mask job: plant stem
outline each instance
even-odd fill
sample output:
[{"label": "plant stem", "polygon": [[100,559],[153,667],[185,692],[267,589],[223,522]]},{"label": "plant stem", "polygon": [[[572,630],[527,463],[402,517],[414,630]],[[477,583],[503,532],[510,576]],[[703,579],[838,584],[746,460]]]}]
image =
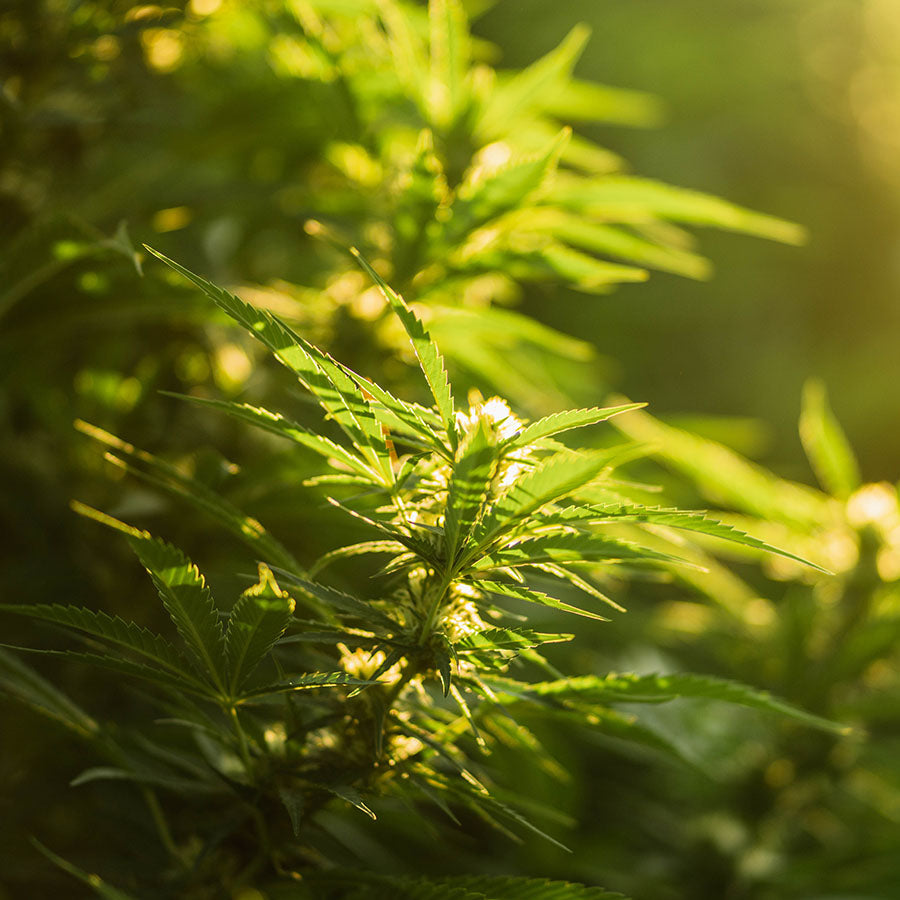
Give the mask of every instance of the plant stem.
[{"label": "plant stem", "polygon": [[443,574],[437,591],[422,625],[419,637],[417,642],[418,646],[424,646],[433,634],[435,622],[453,578],[453,571],[448,568]]},{"label": "plant stem", "polygon": [[230,713],[234,727],[235,733],[238,739],[238,747],[241,758],[247,772],[249,774],[252,764],[247,737],[240,723],[236,707],[232,704],[230,708]]},{"label": "plant stem", "polygon": [[161,842],[168,853],[181,867],[185,867],[185,862],[174,840],[164,813],[154,792],[149,788],[145,786],[140,790],[148,808]]}]

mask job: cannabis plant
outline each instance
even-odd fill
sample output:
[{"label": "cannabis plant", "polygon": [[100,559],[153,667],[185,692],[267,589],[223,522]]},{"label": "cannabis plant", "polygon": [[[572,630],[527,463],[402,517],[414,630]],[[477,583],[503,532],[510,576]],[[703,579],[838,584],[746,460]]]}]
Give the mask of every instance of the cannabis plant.
[{"label": "cannabis plant", "polygon": [[[624,496],[614,471],[638,451],[630,443],[596,450],[571,450],[559,437],[633,410],[640,404],[568,410],[526,424],[499,398],[470,397],[468,405],[457,407],[439,350],[415,312],[355,253],[408,335],[433,402],[427,406],[404,400],[332,358],[279,320],[156,253],[264,344],[316,400],[329,421],[314,431],[267,409],[217,399],[189,398],[294,443],[298,453],[316,453],[324,469],[309,485],[369,533],[368,539],[334,548],[316,561],[302,562],[255,521],[175,468],[94,427],[81,424],[122,466],[191,499],[248,542],[259,559],[258,578],[230,608],[218,604],[195,565],[172,544],[79,503],[76,510],[122,533],[156,586],[176,634],[171,637],[99,611],[59,604],[3,605],[3,611],[61,625],[88,648],[34,651],[76,660],[147,683],[157,712],[154,724],[129,729],[97,723],[54,686],[5,653],[1,661],[4,688],[89,739],[106,759],[74,779],[77,785],[104,779],[132,782],[143,796],[170,860],[155,885],[185,896],[236,896],[252,887],[279,897],[588,897],[602,894],[561,884],[485,878],[418,881],[348,870],[333,811],[343,806],[372,819],[400,803],[432,827],[432,810],[459,825],[481,820],[506,832],[534,832],[558,843],[526,814],[527,804],[490,764],[491,750],[504,744],[540,759],[539,740],[526,723],[535,715],[580,723],[616,738],[678,753],[661,734],[616,706],[696,696],[776,712],[831,732],[838,728],[829,721],[738,683],[698,675],[565,672],[549,659],[545,647],[570,640],[573,635],[529,628],[528,609],[534,605],[592,618],[619,605],[601,588],[611,573],[678,567],[684,561],[645,542],[616,538],[620,526],[673,528],[730,541],[806,565],[802,558],[699,513],[636,505]],[[341,587],[341,567],[364,554],[382,559],[365,592]],[[191,798],[191,808],[169,823],[167,794]],[[116,890],[62,861],[108,897]],[[140,895],[150,886],[132,881],[121,886]],[[570,587],[585,594],[582,604],[569,603]],[[373,822],[371,840],[391,841]]]}]

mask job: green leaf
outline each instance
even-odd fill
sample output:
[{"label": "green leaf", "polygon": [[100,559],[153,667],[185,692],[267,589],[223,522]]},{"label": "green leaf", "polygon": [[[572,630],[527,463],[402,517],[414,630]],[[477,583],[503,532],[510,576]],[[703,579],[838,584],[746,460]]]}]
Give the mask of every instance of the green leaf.
[{"label": "green leaf", "polygon": [[[404,8],[394,0],[377,0],[378,11],[386,31],[391,55],[396,73],[402,83],[414,90],[428,85],[428,70],[424,42],[420,37],[415,27],[416,23]],[[422,108],[427,110],[427,98],[423,99]]]},{"label": "green leaf", "polygon": [[399,294],[391,289],[359,252],[356,248],[351,248],[351,252],[361,266],[378,286],[403,325],[410,339],[421,368],[435,401],[436,406],[451,443],[455,444],[456,434],[454,404],[443,358],[422,322],[410,308]]},{"label": "green leaf", "polygon": [[[273,564],[291,568],[301,568],[294,556],[255,519],[249,516],[202,483],[184,474],[176,467],[89,423],[76,419],[75,428],[110,449],[106,459],[134,476],[151,484],[180,499],[184,500],[211,516],[253,550],[259,557]],[[76,501],[71,506],[78,513],[108,524],[103,515]],[[138,466],[144,466],[150,471],[145,471]]]},{"label": "green leaf", "polygon": [[[331,896],[348,898],[352,900],[488,900],[483,893],[469,891],[462,887],[433,882],[427,879],[403,879],[361,874],[357,872],[331,872],[325,873],[315,873],[310,879],[308,888],[280,891],[278,895],[279,900],[308,900],[312,896]],[[310,889],[327,893],[311,894]]]},{"label": "green leaf", "polygon": [[388,554],[395,555],[405,553],[405,546],[397,541],[383,540],[372,540],[339,547],[323,555],[309,568],[307,574],[313,580],[322,570],[339,560],[359,555],[374,554]]},{"label": "green leaf", "polygon": [[452,567],[459,551],[465,544],[472,530],[478,522],[488,496],[498,463],[498,455],[490,425],[480,416],[464,437],[459,446],[449,482],[444,528],[448,564]]},{"label": "green leaf", "polygon": [[854,453],[839,423],[830,408],[824,383],[815,379],[810,379],[805,383],[803,391],[803,402],[799,426],[801,439],[806,454],[821,485],[834,496],[845,501],[861,484],[859,467]]},{"label": "green leaf", "polygon": [[182,794],[194,794],[205,795],[221,793],[222,785],[151,771],[134,771],[108,766],[99,766],[86,769],[70,781],[69,787],[79,787],[92,782],[101,781],[128,781],[160,788]]},{"label": "green leaf", "polygon": [[512,226],[523,231],[546,235],[579,249],[615,257],[626,262],[699,279],[709,278],[712,266],[703,257],[680,248],[654,242],[622,228],[594,222],[559,208],[543,206],[511,213]]},{"label": "green leaf", "polygon": [[440,565],[441,561],[436,551],[436,541],[432,538],[438,531],[436,527],[420,523],[416,526],[405,525],[401,527],[393,522],[379,521],[369,517],[340,503],[332,497],[327,497],[328,502],[348,515],[373,528],[388,539],[398,541],[422,559],[432,565]]},{"label": "green leaf", "polygon": [[468,779],[464,780],[459,779],[452,782],[445,782],[450,791],[458,797],[467,801],[467,805],[473,810],[486,812],[491,817],[495,817],[508,823],[517,825],[533,833],[566,852],[572,852],[569,848],[545,832],[518,812],[489,793],[480,785],[471,783]]},{"label": "green leaf", "polygon": [[340,612],[368,622],[391,633],[401,633],[403,629],[399,624],[376,607],[360,599],[345,593],[335,588],[305,579],[291,573],[278,571],[283,580]]},{"label": "green leaf", "polygon": [[[639,283],[647,280],[649,276],[644,269],[601,260],[557,242],[551,242],[533,254],[550,279],[563,279],[572,283],[574,288],[587,293],[607,293],[612,286],[624,283]],[[539,270],[535,276],[539,278],[543,275]]]},{"label": "green leaf", "polygon": [[459,0],[429,0],[429,38],[430,60],[428,108],[432,121],[443,129],[450,129],[466,105],[467,98],[466,81],[470,55],[470,40],[465,12]]},{"label": "green leaf", "polygon": [[451,207],[452,216],[445,227],[445,238],[451,246],[457,243],[463,236],[507,211],[518,208],[546,182],[551,172],[555,171],[560,156],[571,134],[571,130],[565,127],[541,153],[532,158],[510,162],[478,181],[468,180],[461,185],[457,197]]},{"label": "green leaf", "polygon": [[296,374],[301,383],[314,394],[322,406],[359,448],[374,469],[381,472],[385,484],[391,481],[389,456],[380,427],[352,379],[330,356],[303,339],[277,317],[246,302],[206,280],[147,246],[148,251],[196,285],[219,307],[269,348],[280,362]]},{"label": "green leaf", "polygon": [[590,675],[528,685],[528,691],[540,697],[549,696],[601,703],[658,703],[680,698],[698,698],[721,701],[782,715],[812,727],[841,734],[851,734],[851,728],[807,712],[764,691],[737,682],[713,677],[689,674],[656,675],[610,674],[603,677]]},{"label": "green leaf", "polygon": [[212,690],[195,681],[189,681],[182,677],[171,674],[167,671],[120,657],[89,652],[66,650],[40,649],[4,644],[0,644],[2,648],[23,652],[73,660],[151,682],[170,691],[179,696],[188,693],[208,699],[213,696]]},{"label": "green leaf", "polygon": [[660,422],[645,412],[636,411],[613,420],[613,426],[633,439],[653,445],[653,454],[693,479],[702,492],[714,502],[767,519],[798,526],[805,530],[817,530],[831,518],[829,506],[833,501],[812,488],[784,480],[743,458],[723,445]]},{"label": "green leaf", "polygon": [[745,233],[793,244],[800,244],[805,240],[806,232],[802,227],[775,217],[751,211],[711,195],[676,187],[652,180],[630,176],[615,175],[588,180],[571,176],[558,179],[553,189],[551,199],[583,214],[593,215],[606,222],[646,223],[655,219],[660,219]]},{"label": "green leaf", "polygon": [[250,404],[204,398],[164,391],[165,395],[200,405],[222,410],[233,417],[312,450],[327,459],[339,461],[367,480],[380,484],[382,480],[379,473],[373,471],[371,467],[348,450],[330,439],[310,431],[299,424],[279,414],[260,407],[255,407]]},{"label": "green leaf", "polygon": [[485,104],[477,124],[478,131],[491,139],[500,137],[521,118],[532,115],[535,108],[545,103],[566,83],[590,36],[590,29],[582,24],[574,27],[557,47],[535,62],[497,85]]},{"label": "green leaf", "polygon": [[574,563],[596,561],[615,563],[687,563],[677,557],[634,544],[592,533],[565,533],[542,535],[516,540],[513,544],[494,550],[474,563],[473,568],[477,571],[496,568],[521,566],[547,562],[556,563]]},{"label": "green leaf", "polygon": [[[608,122],[635,127],[647,127],[659,124],[664,112],[663,104],[654,96],[643,92],[584,81],[572,78],[560,90],[541,101],[543,111],[562,121],[593,121]],[[571,160],[572,164],[592,171],[605,172],[621,168],[621,164],[613,166],[599,154],[596,161],[605,163],[601,168]]]},{"label": "green leaf", "polygon": [[540,462],[535,468],[516,480],[506,493],[496,500],[475,531],[474,539],[479,549],[487,546],[500,536],[515,528],[526,518],[548,504],[561,499],[591,482],[607,469],[618,451],[603,450],[580,454],[569,452],[558,453]]},{"label": "green leaf", "polygon": [[[575,637],[571,634],[545,634],[526,629],[491,628],[466,635],[453,646],[456,654],[479,654],[489,652],[507,652],[533,648],[543,644],[570,641]],[[489,585],[499,583],[495,582],[479,581],[476,586],[489,591]],[[502,590],[495,593],[503,593]]]},{"label": "green leaf", "polygon": [[25,605],[1,604],[0,611],[7,612],[57,624],[81,631],[143,657],[174,675],[184,678],[198,688],[206,689],[185,667],[185,661],[172,644],[160,636],[138,625],[99,611],[58,604],[45,604]]},{"label": "green leaf", "polygon": [[504,444],[504,450],[529,446],[539,440],[574,429],[602,422],[618,414],[645,407],[647,403],[630,403],[613,407],[570,410],[553,414],[530,424]]},{"label": "green leaf", "polygon": [[136,900],[136,898],[108,884],[99,875],[86,872],[56,854],[32,838],[31,843],[56,866],[92,889],[96,895],[104,900]]},{"label": "green leaf", "polygon": [[594,584],[583,578],[573,571],[555,563],[546,562],[535,565],[537,571],[545,572],[555,577],[566,581],[577,589],[596,599],[610,606],[618,612],[626,612],[625,608],[604,593]]},{"label": "green leaf", "polygon": [[371,381],[344,367],[347,372],[366,394],[372,412],[384,426],[397,432],[401,440],[410,444],[408,438],[412,438],[415,445],[435,451],[446,458],[452,458],[452,451],[447,448],[437,434],[442,422],[438,414],[417,404],[401,400]]},{"label": "green leaf", "polygon": [[295,608],[295,601],[279,588],[270,570],[263,564],[259,564],[259,583],[245,590],[230,614],[225,635],[225,646],[230,675],[230,690],[233,695],[240,690],[261,660],[265,657],[287,628]]},{"label": "green leaf", "polygon": [[474,582],[479,590],[538,604],[600,621],[609,621],[608,619],[597,614],[566,603],[544,593],[516,585],[485,579],[479,579]]},{"label": "green leaf", "polygon": [[359,792],[349,785],[321,785],[328,791],[346,802],[355,808],[363,812],[373,820],[377,819],[376,814],[367,806]]},{"label": "green leaf", "polygon": [[52,684],[14,656],[4,650],[0,650],[0,690],[13,697],[40,713],[53,719],[85,738],[92,738],[97,734],[99,727],[96,721]]},{"label": "green leaf", "polygon": [[219,615],[203,577],[194,564],[175,547],[144,532],[128,537],[130,545],[150,575],[170,616],[181,636],[203,670],[220,690],[227,684],[226,671],[225,641]]},{"label": "green leaf", "polygon": [[629,900],[624,895],[606,891],[602,888],[585,886],[567,882],[533,878],[489,875],[490,876],[465,876],[442,879],[446,885],[463,887],[470,891],[480,893],[492,900]]},{"label": "green leaf", "polygon": [[564,526],[623,522],[666,526],[715,537],[785,557],[830,575],[827,569],[785,550],[779,548],[709,516],[704,511],[688,511],[669,508],[646,507],[635,504],[617,503],[613,504],[566,508],[543,518],[542,524],[558,524]]},{"label": "green leaf", "polygon": [[343,672],[334,672],[330,673],[311,673],[298,676],[275,683],[246,690],[238,699],[239,704],[261,699],[278,694],[291,693],[298,691],[323,687],[363,687],[379,683],[374,681],[360,679]]}]

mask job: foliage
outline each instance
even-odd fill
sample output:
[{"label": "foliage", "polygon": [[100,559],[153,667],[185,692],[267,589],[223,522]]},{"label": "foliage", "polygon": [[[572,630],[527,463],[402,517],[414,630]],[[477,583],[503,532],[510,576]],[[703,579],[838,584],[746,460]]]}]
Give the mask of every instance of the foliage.
[{"label": "foliage", "polygon": [[[653,99],[572,76],[588,33],[578,26],[547,56],[518,73],[495,69],[496,49],[471,34],[461,3],[327,0],[150,6],[82,3],[74,16],[48,3],[21,2],[0,20],[16,56],[2,99],[13,127],[3,147],[2,351],[5,491],[0,512],[12,526],[5,603],[0,689],[65,727],[85,748],[57,755],[38,726],[15,720],[23,761],[35,749],[34,775],[15,815],[51,847],[37,850],[100,895],[329,897],[610,898],[598,882],[644,897],[700,896],[811,896],[829,877],[851,889],[894,888],[889,823],[897,815],[888,736],[894,725],[896,498],[888,486],[861,487],[852,454],[816,385],[808,390],[801,434],[827,494],[784,481],[704,439],[660,424],[625,400],[605,399],[604,374],[591,343],[550,328],[559,287],[597,295],[658,270],[698,279],[710,274],[687,229],[708,226],[797,243],[798,227],[706,195],[628,174],[624,162],[567,123],[649,125],[659,114]],[[56,897],[62,889],[14,852],[6,869],[11,889]],[[143,268],[130,231],[234,288],[226,291],[171,260]],[[59,515],[70,495],[77,510],[125,535],[109,543]],[[149,604],[119,551],[132,548],[163,601]],[[146,520],[202,562],[210,584],[180,549],[122,521]],[[79,811],[57,789],[81,764]],[[102,487],[86,434],[113,469],[113,484]],[[651,452],[695,483],[696,491],[648,465]],[[860,723],[874,733],[867,750],[837,722]],[[78,642],[47,647],[41,624]],[[530,298],[541,322],[515,309],[528,288]],[[616,444],[606,419],[640,443]],[[24,647],[41,659],[41,675],[23,662]],[[200,531],[186,505],[217,525]],[[82,841],[57,844],[53,827]],[[679,507],[716,504],[714,515]]]},{"label": "foliage", "polygon": [[[613,603],[577,572],[587,564],[602,579],[609,569],[676,566],[679,557],[606,533],[601,523],[659,521],[755,547],[775,548],[698,514],[638,509],[625,505],[585,506],[585,491],[613,490],[611,476],[624,455],[622,446],[590,451],[573,451],[551,437],[632,411],[640,404],[561,413],[525,426],[498,397],[457,409],[439,350],[406,302],[378,278],[379,286],[408,334],[435,402],[430,408],[405,401],[333,359],[276,318],[161,256],[267,347],[294,374],[344,435],[341,444],[302,429],[276,414],[237,403],[216,405],[321,455],[327,469],[314,481],[339,495],[328,501],[362,523],[376,540],[331,550],[328,565],[350,553],[386,556],[369,597],[318,580],[289,560],[263,558],[257,584],[245,590],[228,615],[217,606],[196,567],[176,548],[86,506],[78,510],[122,532],[156,585],[180,644],[121,619],[64,605],[4,605],[3,611],[54,623],[91,639],[90,651],[47,650],[151,683],[169,725],[182,727],[195,739],[186,745],[142,734],[97,735],[120,765],[90,768],[73,783],[122,778],[150,788],[224,799],[230,823],[227,831],[160,832],[180,870],[170,890],[228,891],[277,873],[298,872],[328,852],[319,843],[317,813],[335,798],[375,819],[378,806],[391,800],[414,806],[432,803],[454,820],[467,813],[505,830],[543,831],[492,787],[493,774],[481,759],[503,735],[533,754],[536,741],[519,718],[520,708],[580,721],[618,737],[666,750],[668,743],[639,719],[618,713],[616,703],[664,702],[679,697],[710,698],[777,712],[831,731],[835,725],[738,683],[686,675],[563,678],[537,648],[572,638],[516,626],[515,607],[535,603],[594,618],[597,598]],[[481,896],[476,887],[443,888],[430,882],[420,890],[439,896]],[[574,606],[558,596],[573,582],[592,596],[586,607]],[[32,702],[31,674],[20,684],[11,667],[8,688]],[[231,846],[226,864],[217,845],[238,840],[253,851],[243,860]],[[545,592],[532,583],[533,574],[553,579]],[[232,516],[213,510],[228,528]],[[514,896],[492,888],[484,896]],[[127,744],[144,747],[137,757]],[[560,886],[559,897],[576,894]]]}]

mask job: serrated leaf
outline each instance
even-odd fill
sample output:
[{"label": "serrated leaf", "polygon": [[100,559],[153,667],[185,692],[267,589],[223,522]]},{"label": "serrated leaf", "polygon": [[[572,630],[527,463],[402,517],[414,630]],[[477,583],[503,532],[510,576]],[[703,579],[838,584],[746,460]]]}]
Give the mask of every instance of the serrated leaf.
[{"label": "serrated leaf", "polygon": [[36,711],[53,719],[85,738],[92,738],[97,732],[99,727],[97,722],[51,683],[19,660],[12,654],[0,649],[0,690],[30,707]]},{"label": "serrated leaf", "polygon": [[402,528],[395,523],[391,522],[378,521],[340,503],[332,497],[326,497],[329,503],[348,515],[376,530],[386,538],[390,540],[396,540],[423,560],[433,565],[441,565],[436,550],[435,542],[426,538],[422,535],[427,533],[433,536],[438,533],[438,528],[420,523],[416,526],[407,525]]},{"label": "serrated leaf", "polygon": [[261,660],[265,657],[287,628],[295,608],[295,601],[279,588],[270,570],[263,564],[259,564],[259,583],[244,591],[230,614],[225,635],[225,646],[230,676],[230,690],[233,695],[240,690]]},{"label": "serrated leaf", "polygon": [[828,574],[828,570],[797,555],[779,548],[709,516],[704,511],[690,511],[657,507],[646,507],[635,504],[617,503],[613,504],[573,507],[559,511],[542,520],[543,524],[553,524],[568,525],[626,522],[630,523],[659,525],[711,536],[775,554],[795,561]]},{"label": "serrated leaf", "polygon": [[435,401],[436,407],[452,445],[456,440],[456,433],[454,404],[443,358],[422,322],[406,303],[402,297],[394,291],[355,248],[351,248],[351,252],[361,266],[378,286],[406,330],[421,368]]},{"label": "serrated leaf", "polygon": [[346,371],[360,387],[366,396],[373,414],[385,427],[396,433],[404,443],[435,451],[446,458],[452,458],[452,451],[445,446],[438,433],[442,426],[442,418],[432,409],[428,409],[417,404],[401,400],[370,380],[344,367]]},{"label": "serrated leaf", "polygon": [[262,699],[274,695],[324,687],[363,687],[379,683],[374,681],[357,678],[345,672],[334,672],[330,673],[311,673],[298,676],[275,683],[246,690],[238,699],[238,703],[244,703]]},{"label": "serrated leaf", "polygon": [[[383,877],[376,881],[377,876],[361,875],[357,872],[341,873],[330,872],[326,874],[317,873],[309,880],[314,889],[337,888],[338,894],[328,893],[321,896],[342,896],[358,900],[487,900],[484,894],[470,891],[462,887],[454,887],[424,879],[405,879]],[[279,893],[280,900],[307,900],[310,896],[309,889],[304,889],[302,893]]]},{"label": "serrated leaf", "polygon": [[[516,651],[536,647],[543,644],[570,641],[575,637],[571,634],[547,634],[525,629],[491,628],[472,633],[460,639],[454,646],[455,653],[462,654]],[[479,588],[489,590],[488,585],[498,583],[485,581],[476,582]]]},{"label": "serrated leaf", "polygon": [[541,535],[520,539],[514,543],[491,552],[474,563],[472,568],[477,571],[505,567],[514,567],[546,562],[557,563],[573,563],[593,561],[639,563],[686,563],[677,557],[627,542],[592,533],[565,533]]},{"label": "serrated leaf", "polygon": [[858,463],[848,440],[830,407],[824,383],[815,379],[810,379],[804,384],[802,409],[799,426],[801,440],[806,454],[822,487],[840,500],[845,500],[862,484]]},{"label": "serrated leaf", "polygon": [[[242,511],[206,486],[181,472],[177,467],[97,427],[76,419],[75,428],[111,450],[106,459],[140,479],[150,483],[168,493],[191,504],[212,517],[268,562],[290,568],[302,568],[291,553],[265,529],[262,524]],[[71,504],[75,511],[102,522],[106,521],[102,515],[98,518],[86,505],[76,503]],[[150,472],[140,469],[145,465]]]},{"label": "serrated leaf", "polygon": [[478,549],[486,547],[499,537],[517,527],[523,520],[543,507],[563,498],[597,478],[610,464],[616,455],[615,451],[597,451],[581,454],[570,452],[561,452],[541,461],[536,467],[515,481],[505,494],[496,500],[475,531],[473,537]]},{"label": "serrated leaf", "polygon": [[311,581],[291,573],[278,571],[284,582],[296,587],[340,612],[371,623],[381,629],[386,629],[392,633],[401,633],[403,629],[399,624],[381,610],[358,598],[345,593],[335,588],[316,582]]},{"label": "serrated leaf", "polygon": [[606,617],[567,603],[542,592],[517,585],[485,579],[479,579],[473,583],[480,590],[495,594],[541,605],[600,621],[609,621]]},{"label": "serrated leaf", "polygon": [[185,679],[200,688],[205,687],[185,667],[185,660],[170,642],[145,628],[117,617],[108,616],[105,612],[58,604],[43,604],[27,605],[1,604],[1,611],[62,625],[88,634],[136,654],[176,675]]},{"label": "serrated leaf", "polygon": [[595,585],[564,566],[553,563],[546,562],[535,565],[535,569],[566,581],[577,589],[596,599],[610,606],[618,612],[626,612],[625,608],[604,593]]},{"label": "serrated leaf", "polygon": [[442,879],[447,885],[464,887],[468,890],[481,893],[492,900],[629,900],[624,895],[607,891],[599,887],[592,887],[555,880],[508,876],[465,876]]},{"label": "serrated leaf", "polygon": [[358,791],[351,786],[347,785],[321,785],[328,791],[357,809],[363,812],[373,820],[377,819],[376,815],[367,805]]},{"label": "serrated leaf", "polygon": [[490,794],[487,790],[477,783],[472,783],[467,779],[461,779],[448,784],[450,791],[459,797],[463,797],[469,800],[471,808],[479,808],[491,814],[528,830],[566,852],[572,852],[568,847],[548,834],[520,813]]},{"label": "serrated leaf", "polygon": [[138,536],[129,536],[128,541],[155,584],[165,607],[182,638],[202,670],[220,690],[227,684],[226,670],[225,640],[219,615],[203,577],[193,563],[175,547],[144,532]]},{"label": "serrated leaf", "polygon": [[335,561],[359,555],[374,554],[402,554],[406,551],[404,545],[396,541],[382,540],[373,540],[360,542],[335,549],[321,556],[307,571],[308,576],[313,579],[324,569]]},{"label": "serrated leaf", "polygon": [[213,696],[212,690],[194,681],[188,681],[182,677],[176,676],[164,670],[123,658],[95,653],[70,650],[39,649],[5,644],[0,644],[0,647],[21,652],[70,659],[154,683],[158,686],[168,689],[178,696],[188,693],[208,699]]},{"label": "serrated leaf", "polygon": [[381,483],[381,477],[364,461],[355,456],[352,452],[326,437],[312,432],[290,419],[261,407],[255,407],[250,404],[204,398],[171,392],[160,392],[165,395],[200,405],[221,410],[233,417],[312,450],[327,459],[339,461],[370,482]]},{"label": "serrated leaf", "polygon": [[764,691],[736,682],[715,677],[690,674],[653,675],[611,674],[603,677],[590,675],[528,685],[527,690],[538,696],[550,696],[602,703],[624,702],[629,703],[664,702],[680,698],[698,698],[721,701],[779,714],[818,729],[843,734],[851,733],[852,729],[835,722],[807,712]]},{"label": "serrated leaf", "polygon": [[148,251],[196,285],[220,308],[266,345],[279,361],[292,371],[360,450],[374,469],[381,472],[386,484],[391,482],[389,455],[380,427],[352,379],[331,357],[298,335],[276,316],[249,303],[222,289],[147,246]]},{"label": "serrated leaf", "polygon": [[542,592],[516,585],[484,579],[479,579],[475,583],[480,590],[557,609],[600,621],[608,621],[608,619],[600,615],[569,604]]},{"label": "serrated leaf", "polygon": [[444,531],[448,563],[452,566],[456,559],[458,551],[464,546],[472,530],[478,522],[490,490],[490,486],[497,468],[498,456],[491,429],[483,417],[479,418],[460,443],[450,478],[445,513]]},{"label": "serrated leaf", "polygon": [[567,431],[599,423],[622,413],[645,407],[647,403],[631,403],[613,407],[569,410],[552,414],[530,424],[504,444],[504,449],[512,449],[529,446],[539,440]]}]

